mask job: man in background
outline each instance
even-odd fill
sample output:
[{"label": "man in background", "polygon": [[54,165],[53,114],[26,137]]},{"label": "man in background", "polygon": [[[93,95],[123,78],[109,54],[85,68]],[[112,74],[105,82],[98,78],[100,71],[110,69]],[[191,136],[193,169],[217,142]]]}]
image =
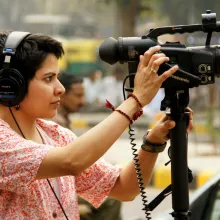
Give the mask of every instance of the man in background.
[{"label": "man in background", "polygon": [[[84,85],[83,82],[83,78],[74,75],[69,73],[62,73],[58,76],[60,81],[65,88],[66,92],[61,96],[60,105],[58,112],[55,118],[53,118],[54,121],[64,127],[70,128],[70,124],[69,115],[75,112],[79,112],[82,107],[86,104]],[[112,198],[107,198],[105,202],[97,209],[93,207],[90,203],[79,197],[79,205],[80,219],[83,220],[121,220],[121,202]]]},{"label": "man in background", "polygon": [[85,97],[85,93],[83,83],[83,78],[75,76],[71,74],[67,73],[62,73],[59,75],[59,79],[65,88],[65,92],[61,97],[60,104],[60,108],[59,106],[57,115],[52,119],[59,124],[64,127],[70,128],[70,125],[69,114],[77,112],[79,112],[81,108],[85,105],[86,102]]}]

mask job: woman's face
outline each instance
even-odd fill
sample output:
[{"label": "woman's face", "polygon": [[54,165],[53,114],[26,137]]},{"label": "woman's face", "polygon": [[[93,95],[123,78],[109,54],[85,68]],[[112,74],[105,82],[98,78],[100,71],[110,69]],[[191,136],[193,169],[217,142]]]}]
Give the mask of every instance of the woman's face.
[{"label": "woman's face", "polygon": [[65,91],[65,89],[59,81],[57,77],[59,73],[58,61],[55,55],[49,54],[41,66],[36,72],[35,76],[30,82],[28,88],[28,92],[27,94],[20,104],[20,111],[24,111],[25,115],[30,117],[34,119],[39,118],[51,118],[55,116],[57,112],[57,109],[60,104],[60,97]]}]

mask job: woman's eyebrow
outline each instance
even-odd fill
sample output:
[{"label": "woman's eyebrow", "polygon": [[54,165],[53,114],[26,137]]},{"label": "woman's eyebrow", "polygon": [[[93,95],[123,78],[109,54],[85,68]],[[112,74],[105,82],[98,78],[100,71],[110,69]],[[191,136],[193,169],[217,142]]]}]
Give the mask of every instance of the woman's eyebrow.
[{"label": "woman's eyebrow", "polygon": [[54,72],[50,72],[43,74],[43,76],[54,75],[58,75],[59,73],[58,74]]}]

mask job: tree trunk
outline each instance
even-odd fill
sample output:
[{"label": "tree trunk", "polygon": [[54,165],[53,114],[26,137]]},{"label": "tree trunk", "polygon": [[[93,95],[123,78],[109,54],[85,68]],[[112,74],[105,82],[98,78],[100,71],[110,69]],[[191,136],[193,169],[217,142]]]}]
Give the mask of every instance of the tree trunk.
[{"label": "tree trunk", "polygon": [[120,24],[119,25],[119,36],[124,37],[136,36],[135,35],[135,23],[136,19],[137,7],[138,1],[134,0],[127,0],[125,4],[118,4],[118,16]]}]

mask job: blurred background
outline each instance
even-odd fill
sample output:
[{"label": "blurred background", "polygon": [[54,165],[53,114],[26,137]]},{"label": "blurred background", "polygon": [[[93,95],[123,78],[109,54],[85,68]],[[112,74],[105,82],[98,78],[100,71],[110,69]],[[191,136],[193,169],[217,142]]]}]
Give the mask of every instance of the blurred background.
[{"label": "blurred background", "polygon": [[[116,106],[120,104],[123,100],[122,89],[122,84],[124,79],[128,72],[127,64],[109,65],[100,60],[98,52],[99,45],[110,36],[116,38],[121,37],[142,36],[148,33],[150,29],[163,26],[176,25],[197,24],[201,24],[201,14],[206,12],[209,9],[217,14],[217,20],[220,20],[220,11],[219,2],[215,0],[137,0],[41,0],[0,0],[0,28],[5,29],[25,31],[29,31],[33,33],[42,33],[50,35],[62,42],[65,50],[65,55],[60,61],[60,70],[84,77],[86,104],[79,112],[70,114],[71,127],[75,133],[79,135],[94,126],[106,117],[111,112],[103,107],[106,98]],[[220,151],[220,81],[216,77],[216,83],[211,85],[202,86],[190,89],[190,102],[189,106],[194,110],[194,128],[189,137],[189,159],[194,167],[203,165],[210,170],[204,179],[204,183],[215,171],[219,171],[217,164],[213,164],[213,158],[219,158]],[[161,89],[151,104],[144,109],[144,115],[135,124],[137,143],[140,143],[145,130],[150,127],[161,117],[160,104],[164,96],[163,90]],[[159,38],[160,42],[172,41],[174,42],[179,41],[187,46],[205,46],[206,34],[200,32],[195,34],[190,34],[164,35]],[[125,154],[123,149],[120,155],[118,148],[122,149],[129,148],[129,141],[127,131],[125,131],[119,141],[104,157],[112,163],[124,163],[132,158],[132,153]],[[133,216],[143,216],[141,209],[141,202],[137,202],[124,206],[123,214],[127,220],[126,215]],[[212,39],[211,44],[220,44],[220,34],[214,33]],[[158,164],[162,164],[169,158],[165,156],[160,157]],[[169,202],[166,206],[170,207]]]}]

